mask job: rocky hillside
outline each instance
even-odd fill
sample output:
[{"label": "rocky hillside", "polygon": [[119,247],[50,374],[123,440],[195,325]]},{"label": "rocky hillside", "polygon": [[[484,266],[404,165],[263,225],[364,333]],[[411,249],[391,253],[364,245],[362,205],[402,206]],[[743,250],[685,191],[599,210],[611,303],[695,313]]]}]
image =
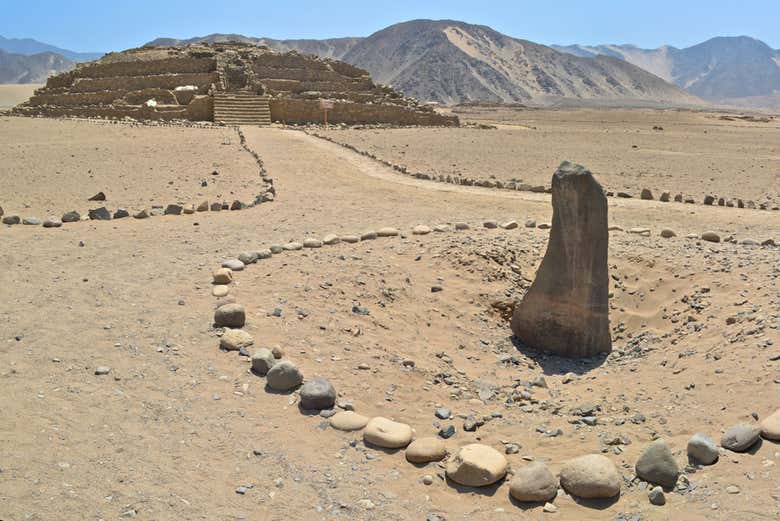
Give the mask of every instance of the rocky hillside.
[{"label": "rocky hillside", "polygon": [[452,104],[473,101],[551,103],[563,100],[583,100],[634,104],[655,103],[686,105],[701,103],[696,97],[621,59],[601,56],[593,58],[579,57],[528,41],[512,38],[485,27],[454,21],[415,20],[391,26],[363,39],[355,38],[323,40],[275,40],[234,35],[216,35],[188,40],[157,39],[149,44],[166,45],[204,41],[236,40],[268,45],[278,50],[293,50],[339,59],[368,70],[376,81],[390,85],[421,100]]},{"label": "rocky hillside", "polygon": [[666,46],[655,49],[642,49],[632,45],[566,46],[554,46],[558,50],[578,56],[592,58],[602,55],[617,57],[644,69],[702,98],[717,102],[739,102],[747,104],[761,105],[774,96],[780,101],[780,51],[773,49],[763,42],[749,37],[717,37],[697,45],[682,49]]},{"label": "rocky hillside", "polygon": [[0,83],[43,83],[49,76],[70,70],[75,66],[74,62],[58,54],[45,52],[28,56],[19,54],[13,54],[0,49]]},{"label": "rocky hillside", "polygon": [[215,34],[187,39],[159,38],[147,44],[154,46],[179,46],[197,43],[212,43],[234,41],[259,45],[265,45],[281,52],[297,51],[303,54],[311,54],[327,58],[340,59],[357,43],[363,38],[338,38],[317,40],[313,39],[302,39],[280,40],[268,38],[257,38],[234,34]]}]

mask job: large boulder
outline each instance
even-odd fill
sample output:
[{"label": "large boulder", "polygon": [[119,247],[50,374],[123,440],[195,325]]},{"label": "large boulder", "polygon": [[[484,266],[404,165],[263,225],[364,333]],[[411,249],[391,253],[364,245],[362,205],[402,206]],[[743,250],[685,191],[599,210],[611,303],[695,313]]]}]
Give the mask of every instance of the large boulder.
[{"label": "large boulder", "polygon": [[612,351],[609,321],[609,289],[607,255],[608,245],[607,201],[602,188],[589,171],[581,166],[564,161],[553,176],[552,186],[553,222],[547,249],[533,283],[520,304],[516,307],[511,323],[512,332],[527,346],[551,351],[559,355],[573,357],[588,357]]},{"label": "large boulder", "polygon": [[525,502],[546,502],[551,500],[556,497],[558,488],[558,480],[547,467],[543,462],[534,462],[530,464],[522,467],[516,471],[513,478],[510,483],[510,495],[518,501]]},{"label": "large boulder", "polygon": [[565,491],[576,497],[587,499],[605,499],[617,496],[620,492],[621,477],[612,461],[608,458],[599,454],[592,454],[575,458],[564,463],[560,473],[560,484]]},{"label": "large boulder", "polygon": [[679,475],[679,468],[667,443],[663,439],[658,439],[651,443],[643,452],[637,462],[635,467],[637,477],[654,484],[670,488],[675,486]]},{"label": "large boulder", "polygon": [[476,487],[489,486],[504,478],[507,472],[508,463],[505,456],[492,447],[476,443],[463,446],[448,463],[446,467],[446,474],[449,479],[463,486]]}]

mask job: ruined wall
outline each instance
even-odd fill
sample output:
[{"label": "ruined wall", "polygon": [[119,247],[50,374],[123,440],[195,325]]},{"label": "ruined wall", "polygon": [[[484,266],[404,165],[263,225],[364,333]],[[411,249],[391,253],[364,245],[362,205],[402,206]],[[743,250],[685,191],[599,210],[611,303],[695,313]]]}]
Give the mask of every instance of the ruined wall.
[{"label": "ruined wall", "polygon": [[401,125],[458,125],[458,118],[441,116],[391,88],[375,84],[366,71],[346,63],[295,53],[276,53],[267,48],[243,44],[222,43],[210,45],[194,45],[181,48],[172,47],[144,48],[109,54],[97,61],[78,66],[75,70],[52,77],[24,104],[14,109],[17,114],[56,116],[152,119],[186,119],[198,121],[214,121],[213,94],[223,89],[265,93],[270,99],[272,121],[292,123],[319,123],[322,119],[319,99],[331,99],[337,104],[329,116],[334,123],[385,123]]},{"label": "ruined wall", "polygon": [[[393,105],[372,105],[344,102],[335,103],[333,110],[328,110],[328,119],[329,123],[362,124],[380,123],[400,125],[447,126],[459,126],[457,117],[441,115],[432,111],[412,111],[406,107]],[[323,113],[318,101],[299,99],[273,99],[270,103],[272,120],[290,124],[321,123],[323,119]]]}]

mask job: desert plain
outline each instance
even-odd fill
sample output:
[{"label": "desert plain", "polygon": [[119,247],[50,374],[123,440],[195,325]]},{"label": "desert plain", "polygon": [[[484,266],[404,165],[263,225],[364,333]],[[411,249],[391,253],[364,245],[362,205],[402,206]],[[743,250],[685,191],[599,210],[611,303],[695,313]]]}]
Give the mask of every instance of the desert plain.
[{"label": "desert plain", "polygon": [[[780,445],[764,439],[742,454],[721,448],[715,465],[688,463],[685,443],[697,432],[718,440],[732,424],[759,422],[780,407],[780,249],[780,211],[780,121],[770,117],[744,119],[718,113],[645,110],[466,110],[460,118],[476,125],[453,129],[310,129],[331,142],[294,128],[241,127],[248,148],[260,157],[276,191],[274,200],[243,210],[76,222],[58,228],[18,225],[0,227],[0,404],[0,518],[4,521],[70,519],[369,519],[766,520],[780,517]],[[0,117],[0,203],[6,215],[44,218],[104,206],[138,211],[156,205],[247,200],[260,184],[257,165],[234,129]],[[525,293],[545,252],[552,210],[549,194],[442,183],[408,176],[339,142],[416,171],[546,185],[563,159],[587,165],[606,189],[634,196],[609,198],[610,305],[613,353],[578,362],[531,350],[513,341],[504,306]],[[454,435],[443,440],[450,454],[475,441],[505,453],[511,475],[491,487],[465,488],[446,479],[443,463],[409,464],[402,452],[366,446],[360,433],[334,430],[325,416],[301,412],[298,393],[268,393],[264,378],[250,372],[250,357],[219,350],[221,329],[214,327],[213,271],[238,254],[330,235],[362,235],[365,240],[284,251],[235,271],[228,296],[246,308],[246,327],[257,348],[275,348],[298,366],[306,378],[325,376],[338,392],[337,407],[410,424],[419,439],[454,427]],[[585,502],[559,492],[553,512],[512,500],[507,491],[512,472],[533,461],[544,461],[556,474],[567,459],[593,453],[606,455],[618,468],[622,481],[619,499]],[[636,478],[635,463],[646,446],[657,437],[666,440],[683,474],[661,507],[648,502],[648,484]],[[766,210],[701,204],[705,195],[765,203]],[[657,201],[663,190],[693,196],[695,204]],[[369,232],[390,227],[399,235],[375,238]],[[705,231],[716,232],[720,243],[700,239]],[[638,198],[643,188],[654,191],[654,201]],[[421,236],[411,231],[420,224],[433,230]],[[486,221],[519,226],[485,228]],[[87,201],[101,190],[106,202]]]}]

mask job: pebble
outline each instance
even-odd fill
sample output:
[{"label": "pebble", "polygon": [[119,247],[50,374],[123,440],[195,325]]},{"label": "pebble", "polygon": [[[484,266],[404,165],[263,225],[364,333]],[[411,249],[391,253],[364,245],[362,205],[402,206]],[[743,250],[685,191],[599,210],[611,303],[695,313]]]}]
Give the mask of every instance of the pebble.
[{"label": "pebble", "polygon": [[266,348],[260,348],[251,356],[251,367],[253,372],[262,376],[265,376],[272,367],[276,364],[277,360],[272,351]]},{"label": "pebble", "polygon": [[501,224],[501,228],[507,230],[512,230],[518,228],[519,225],[518,225],[517,221],[512,220]]},{"label": "pebble", "polygon": [[663,238],[672,238],[677,236],[676,232],[670,229],[666,228],[661,230],[660,235]]},{"label": "pebble", "polygon": [[212,295],[215,297],[224,297],[228,295],[230,290],[229,286],[222,284],[218,284],[213,286],[212,291]]},{"label": "pebble", "polygon": [[238,260],[247,265],[256,263],[258,259],[257,252],[248,251],[247,252],[243,252],[238,255]]},{"label": "pebble", "polygon": [[49,217],[45,222],[44,220],[43,227],[46,228],[58,228],[62,226],[63,222],[55,217]]},{"label": "pebble", "polygon": [[422,479],[422,483],[426,485],[430,485],[433,484],[434,479],[433,476],[429,475],[424,475]]},{"label": "pebble", "polygon": [[143,209],[133,214],[133,218],[138,219],[145,219],[149,217],[150,217],[149,211],[147,209]]},{"label": "pebble", "polygon": [[340,239],[337,235],[331,234],[327,234],[323,239],[323,244],[328,245],[333,245],[337,244],[342,241]]},{"label": "pebble", "polygon": [[313,238],[306,238],[303,242],[303,246],[306,248],[321,248],[323,244],[321,240]]},{"label": "pebble", "polygon": [[524,466],[515,471],[514,476],[510,483],[509,493],[515,499],[522,502],[545,502],[550,501],[556,497],[558,489],[558,480],[547,467],[543,462],[535,462]]},{"label": "pebble", "polygon": [[220,348],[227,351],[238,351],[242,348],[248,348],[255,342],[250,334],[240,329],[226,329],[220,339]]},{"label": "pebble", "polygon": [[332,384],[326,378],[315,378],[304,383],[300,390],[300,407],[307,410],[314,410],[331,409],[335,405],[336,397],[336,392]]},{"label": "pebble", "polygon": [[355,431],[363,429],[369,421],[368,417],[356,413],[352,411],[339,411],[330,418],[330,424],[332,428],[342,431]]},{"label": "pebble", "polygon": [[560,472],[560,482],[563,489],[571,495],[581,498],[590,499],[615,497],[620,493],[621,477],[612,461],[605,456],[598,454],[592,454],[575,458],[565,462]]},{"label": "pebble", "polygon": [[214,318],[214,322],[217,327],[242,328],[245,324],[245,312],[244,307],[239,304],[232,303],[223,305],[216,309]]},{"label": "pebble", "polygon": [[290,242],[282,246],[283,250],[288,251],[297,251],[303,249],[303,244],[299,242]]},{"label": "pebble", "polygon": [[213,273],[213,284],[220,284],[224,285],[229,284],[233,281],[232,270],[224,267],[220,268]]},{"label": "pebble", "polygon": [[2,223],[8,225],[16,225],[20,223],[21,222],[21,218],[19,216],[15,215],[7,215],[2,217]]},{"label": "pebble", "polygon": [[490,446],[479,444],[470,444],[461,448],[446,466],[446,474],[449,479],[463,486],[478,487],[487,486],[497,482],[506,476],[508,463],[505,456]]},{"label": "pebble", "polygon": [[739,487],[734,485],[731,485],[726,488],[726,492],[729,494],[739,494],[741,491]]},{"label": "pebble", "polygon": [[237,259],[230,259],[223,261],[222,266],[223,268],[227,268],[233,271],[241,271],[244,269],[245,265],[243,262]]},{"label": "pebble", "polygon": [[300,385],[303,380],[303,375],[294,363],[287,360],[283,360],[276,363],[268,372],[266,376],[267,383],[270,388],[277,391],[288,391],[293,389]]},{"label": "pebble", "polygon": [[701,234],[701,239],[705,241],[711,242],[718,243],[721,241],[720,237],[716,232],[712,231],[705,231],[705,232]]},{"label": "pebble", "polygon": [[369,421],[364,430],[364,442],[381,447],[386,448],[394,449],[406,447],[411,442],[413,434],[412,428],[409,425],[393,421],[383,417],[375,417]]},{"label": "pebble", "polygon": [[129,217],[130,215],[127,209],[123,208],[119,208],[114,212],[113,217],[113,219],[120,219]]},{"label": "pebble", "polygon": [[552,226],[548,223],[540,223],[537,227],[542,230],[550,229],[551,227]]},{"label": "pebble", "polygon": [[390,227],[382,227],[384,228],[380,228],[377,232],[378,237],[394,237],[399,235],[399,231],[397,229]]},{"label": "pebble", "polygon": [[110,367],[104,366],[99,366],[95,368],[94,374],[97,375],[106,375],[110,373],[111,369]]},{"label": "pebble", "polygon": [[553,513],[557,512],[558,508],[553,504],[548,502],[546,503],[545,503],[543,507],[543,511],[546,513]]},{"label": "pebble", "polygon": [[41,221],[39,218],[35,217],[26,217],[22,219],[22,224],[25,225],[37,226],[41,225]]},{"label": "pebble", "polygon": [[360,239],[361,241],[374,240],[378,237],[377,232],[373,231],[366,231],[360,235]]},{"label": "pebble", "polygon": [[719,452],[717,447],[713,440],[708,436],[701,434],[694,434],[689,440],[687,444],[687,453],[688,457],[698,463],[705,465],[710,465],[717,461],[719,456]]},{"label": "pebble", "polygon": [[723,435],[721,439],[721,446],[735,452],[744,452],[748,450],[758,441],[760,433],[760,429],[757,425],[749,424],[738,424],[728,429]]},{"label": "pebble", "polygon": [[74,211],[69,211],[71,212],[66,212],[61,218],[62,222],[65,223],[69,223],[78,222],[81,220],[81,216],[78,212]]},{"label": "pebble", "polygon": [[433,231],[436,232],[441,233],[445,233],[450,231],[450,226],[445,224],[439,224],[434,226]]},{"label": "pebble", "polygon": [[450,425],[445,428],[440,429],[438,433],[439,436],[444,439],[448,439],[455,435],[456,430],[454,426]]},{"label": "pebble", "polygon": [[675,486],[679,475],[679,468],[666,441],[659,439],[654,441],[646,447],[637,461],[635,468],[637,477],[654,484],[671,488]]},{"label": "pebble", "polygon": [[419,226],[415,226],[412,230],[413,235],[426,235],[430,233],[432,231],[430,227],[423,225],[417,225]]},{"label": "pebble", "polygon": [[447,454],[445,443],[440,439],[432,437],[425,437],[414,440],[407,448],[405,454],[407,461],[414,463],[425,463],[443,460]]},{"label": "pebble", "polygon": [[452,414],[450,409],[446,408],[438,408],[435,412],[435,416],[441,419],[442,419],[446,420],[450,418]]},{"label": "pebble", "polygon": [[494,220],[483,221],[483,227],[489,229],[496,229],[498,226],[498,222]]},{"label": "pebble", "polygon": [[527,219],[529,220],[526,220],[525,225],[526,228],[536,228],[537,224],[535,220],[531,219]]},{"label": "pebble", "polygon": [[454,225],[456,231],[461,231],[470,229],[470,227],[467,223],[459,222]]},{"label": "pebble", "polygon": [[650,503],[657,506],[661,506],[665,504],[666,500],[663,489],[659,486],[654,486],[648,493],[648,498]]},{"label": "pebble", "polygon": [[360,241],[360,237],[356,235],[344,235],[340,237],[340,241],[347,243],[356,243]]},{"label": "pebble", "polygon": [[269,245],[269,250],[274,254],[281,254],[284,250],[283,246],[279,245],[271,245],[270,247]]}]

